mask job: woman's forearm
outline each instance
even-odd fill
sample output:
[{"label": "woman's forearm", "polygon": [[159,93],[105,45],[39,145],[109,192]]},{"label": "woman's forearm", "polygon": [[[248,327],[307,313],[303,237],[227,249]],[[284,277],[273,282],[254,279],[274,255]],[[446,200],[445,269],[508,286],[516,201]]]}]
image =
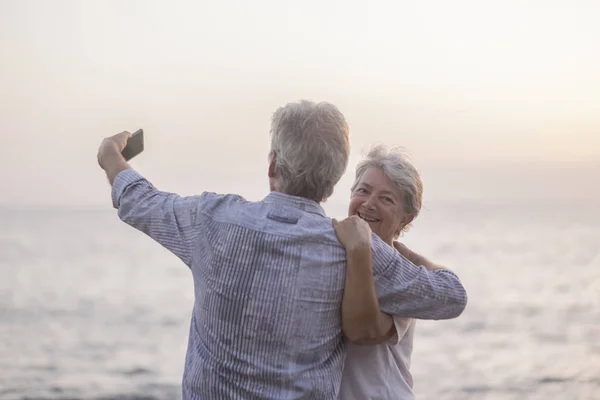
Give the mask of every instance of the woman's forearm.
[{"label": "woman's forearm", "polygon": [[374,283],[372,268],[371,247],[366,245],[347,250],[347,268],[344,293],[342,303],[342,312],[343,332],[347,339],[354,343],[367,344],[383,343],[394,335],[395,331],[392,317],[380,311]]},{"label": "woman's forearm", "polygon": [[393,336],[397,334],[396,328],[394,322],[393,317],[388,314],[378,310],[377,315],[377,320],[375,323],[377,326],[373,332],[363,332],[362,337],[358,337],[354,340],[350,341],[355,344],[371,345],[387,343]]}]

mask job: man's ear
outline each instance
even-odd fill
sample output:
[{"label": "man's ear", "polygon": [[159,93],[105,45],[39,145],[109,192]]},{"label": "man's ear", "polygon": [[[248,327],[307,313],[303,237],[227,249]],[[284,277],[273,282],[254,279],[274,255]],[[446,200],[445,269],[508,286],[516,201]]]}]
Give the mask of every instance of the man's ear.
[{"label": "man's ear", "polygon": [[276,154],[273,150],[269,156],[268,178],[275,178],[276,176]]}]

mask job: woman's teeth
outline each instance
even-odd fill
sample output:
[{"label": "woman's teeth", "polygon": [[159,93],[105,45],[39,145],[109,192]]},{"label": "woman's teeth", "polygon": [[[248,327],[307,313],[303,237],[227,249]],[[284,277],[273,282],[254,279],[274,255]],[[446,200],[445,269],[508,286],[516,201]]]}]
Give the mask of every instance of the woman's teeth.
[{"label": "woman's teeth", "polygon": [[373,218],[364,216],[359,213],[357,213],[360,218],[368,222],[378,222],[378,219]]}]

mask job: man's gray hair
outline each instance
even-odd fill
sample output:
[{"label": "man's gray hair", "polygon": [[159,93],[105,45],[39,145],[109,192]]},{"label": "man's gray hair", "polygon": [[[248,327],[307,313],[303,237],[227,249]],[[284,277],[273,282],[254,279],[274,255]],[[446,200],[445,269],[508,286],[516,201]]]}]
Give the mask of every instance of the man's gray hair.
[{"label": "man's gray hair", "polygon": [[316,103],[304,100],[297,103],[290,103],[278,109],[273,115],[271,125],[271,156],[276,156],[277,189],[286,194],[303,197],[319,202],[325,201],[333,192],[334,187],[341,178],[347,167],[350,149],[349,142],[349,127],[342,113],[334,105],[324,102]]},{"label": "man's gray hair", "polygon": [[423,190],[423,185],[420,174],[413,165],[405,152],[400,148],[393,148],[389,150],[383,145],[377,145],[370,150],[365,159],[357,165],[355,181],[350,191],[354,192],[361,178],[368,168],[372,167],[381,169],[390,179],[403,195],[403,200],[404,212],[416,218],[420,211],[422,206]]}]

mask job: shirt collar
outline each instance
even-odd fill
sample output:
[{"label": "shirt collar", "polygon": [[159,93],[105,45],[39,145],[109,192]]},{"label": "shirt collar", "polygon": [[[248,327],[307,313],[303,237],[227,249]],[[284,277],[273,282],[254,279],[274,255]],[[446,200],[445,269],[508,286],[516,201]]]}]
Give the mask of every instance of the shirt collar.
[{"label": "shirt collar", "polygon": [[301,197],[289,195],[284,193],[272,191],[264,198],[263,202],[267,203],[283,205],[294,207],[310,213],[317,214],[326,217],[326,213],[319,203],[309,199]]}]

